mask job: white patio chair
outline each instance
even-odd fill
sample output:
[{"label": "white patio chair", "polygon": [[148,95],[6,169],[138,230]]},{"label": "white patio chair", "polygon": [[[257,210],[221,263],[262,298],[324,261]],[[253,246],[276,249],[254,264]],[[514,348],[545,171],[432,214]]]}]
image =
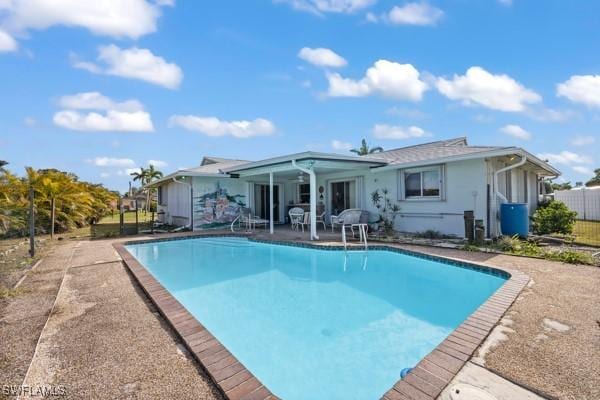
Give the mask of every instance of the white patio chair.
[{"label": "white patio chair", "polygon": [[304,232],[304,228],[306,225],[307,229],[310,225],[310,212],[305,212],[301,220],[298,224],[302,229],[302,232]]},{"label": "white patio chair", "polygon": [[304,211],[302,208],[298,207],[293,207],[288,212],[290,220],[291,228],[293,230],[297,230],[299,226],[300,222],[302,222],[304,217]]},{"label": "white patio chair", "polygon": [[359,209],[346,209],[336,216],[332,215],[330,219],[332,228],[332,232],[334,232],[335,226],[340,226],[356,224],[360,222],[361,215],[363,214],[363,211]]},{"label": "white patio chair", "polygon": [[326,212],[324,210],[321,214],[316,216],[316,221],[317,225],[320,223],[322,223],[324,227],[324,230],[328,229],[326,227],[325,216]]}]

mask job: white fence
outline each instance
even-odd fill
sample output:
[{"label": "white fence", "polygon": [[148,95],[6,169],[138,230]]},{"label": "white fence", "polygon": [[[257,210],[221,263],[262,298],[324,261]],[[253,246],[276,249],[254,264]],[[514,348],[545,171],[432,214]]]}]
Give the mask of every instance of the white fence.
[{"label": "white fence", "polygon": [[600,221],[600,187],[594,188],[583,188],[579,189],[558,191],[554,192],[554,199],[563,202],[568,206],[568,208],[578,213],[577,218],[579,220],[596,221]]}]

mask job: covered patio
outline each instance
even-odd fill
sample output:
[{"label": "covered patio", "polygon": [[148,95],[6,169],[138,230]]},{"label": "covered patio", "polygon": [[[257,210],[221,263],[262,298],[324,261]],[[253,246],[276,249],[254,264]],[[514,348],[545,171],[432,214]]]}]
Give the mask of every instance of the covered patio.
[{"label": "covered patio", "polygon": [[[320,234],[317,230],[317,212],[318,208],[329,211],[328,202],[330,195],[322,182],[324,177],[331,177],[352,171],[357,174],[363,174],[373,168],[385,165],[385,161],[373,156],[365,156],[361,157],[353,156],[335,155],[313,152],[304,152],[281,157],[273,158],[229,168],[223,170],[233,178],[242,179],[250,184],[249,193],[251,198],[249,202],[252,209],[256,202],[254,198],[255,193],[266,194],[255,190],[253,185],[260,185],[265,188],[269,200],[264,202],[267,207],[267,212],[264,218],[269,220],[269,234],[273,235],[275,231],[275,220],[284,221],[287,214],[283,208],[294,196],[285,192],[294,191],[289,183],[298,182],[304,184],[306,178],[309,187],[308,200],[308,211],[310,215],[310,223],[309,236],[310,240],[321,240]],[[364,184],[361,178],[356,180],[355,191],[357,195],[364,196]],[[335,237],[340,238],[338,233]]]}]

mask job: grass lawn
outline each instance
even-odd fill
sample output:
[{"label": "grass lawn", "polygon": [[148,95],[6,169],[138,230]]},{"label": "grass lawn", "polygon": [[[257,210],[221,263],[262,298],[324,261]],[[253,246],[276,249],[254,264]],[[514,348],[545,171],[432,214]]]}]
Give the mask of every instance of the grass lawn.
[{"label": "grass lawn", "polygon": [[576,221],[573,233],[576,237],[576,242],[583,244],[595,246],[600,246],[600,221]]},{"label": "grass lawn", "polygon": [[[119,224],[119,214],[120,213],[116,212],[112,215],[108,215],[100,220],[98,224]],[[138,222],[146,222],[151,221],[153,213],[149,212],[145,215],[144,211],[138,210]],[[124,212],[124,223],[135,223],[135,211]],[[156,219],[156,212],[155,217]]]}]

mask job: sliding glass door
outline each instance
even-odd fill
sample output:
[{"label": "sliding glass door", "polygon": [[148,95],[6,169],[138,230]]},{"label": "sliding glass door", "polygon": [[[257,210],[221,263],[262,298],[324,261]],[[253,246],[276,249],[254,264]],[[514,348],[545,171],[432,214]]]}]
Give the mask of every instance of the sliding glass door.
[{"label": "sliding glass door", "polygon": [[[270,198],[269,193],[270,189],[269,185],[265,184],[254,184],[255,215],[261,218],[268,219],[270,218],[269,207]],[[279,206],[280,197],[279,196],[279,185],[277,184],[273,186],[273,194],[274,208],[273,212],[274,218],[274,222],[279,222],[280,215]]]},{"label": "sliding glass door", "polygon": [[356,184],[355,180],[346,181],[330,182],[330,211],[332,215],[337,215],[343,210],[356,207]]}]

